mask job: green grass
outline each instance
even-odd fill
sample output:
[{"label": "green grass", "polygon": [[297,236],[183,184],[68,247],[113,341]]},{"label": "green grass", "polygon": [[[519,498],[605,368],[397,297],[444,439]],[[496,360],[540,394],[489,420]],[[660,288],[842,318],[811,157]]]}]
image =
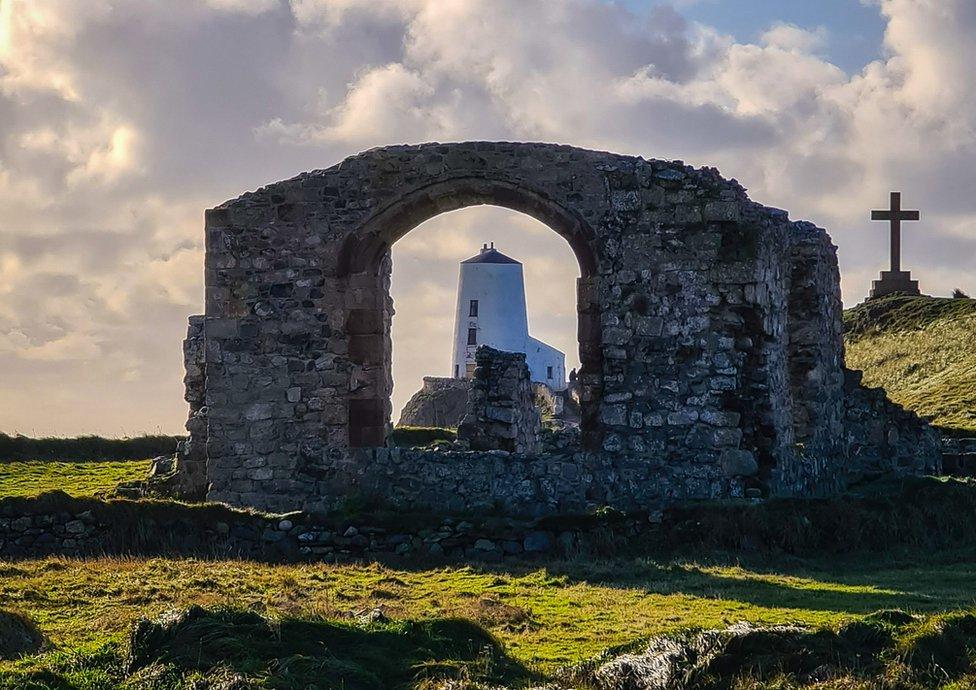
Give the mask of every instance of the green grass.
[{"label": "green grass", "polygon": [[442,427],[425,427],[402,425],[394,428],[387,441],[391,446],[409,448],[427,446],[438,441],[454,441],[457,435],[456,430]]},{"label": "green grass", "polygon": [[[864,488],[861,495],[828,500],[687,506],[677,518],[672,543],[656,542],[640,553],[614,559],[584,558],[517,564],[432,568],[423,564],[270,564],[246,561],[149,558],[37,559],[0,563],[0,608],[27,614],[51,642],[49,652],[0,664],[0,688],[46,688],[187,687],[204,676],[241,674],[262,687],[304,687],[319,678],[320,687],[433,689],[433,678],[453,677],[518,687],[558,675],[559,669],[592,659],[611,647],[637,649],[650,637],[747,621],[762,625],[796,623],[824,631],[814,642],[886,608],[939,616],[898,629],[870,673],[903,675],[897,684],[856,677],[837,688],[924,687],[935,655],[964,685],[972,663],[963,651],[976,644],[974,619],[955,613],[976,608],[976,540],[971,537],[974,485],[968,481],[927,479]],[[160,633],[141,666],[126,668],[129,634],[139,619],[196,605],[212,613],[177,636]],[[220,506],[84,501],[94,512],[118,510],[118,521],[126,523],[125,510],[191,511],[204,519]],[[739,688],[797,687],[797,678],[770,679],[765,672],[738,680]],[[36,501],[9,500],[3,505],[46,510],[60,501],[70,513],[70,499],[50,493]],[[720,551],[741,547],[734,534],[751,534],[752,551]],[[361,613],[380,608],[382,620],[362,623]],[[684,548],[680,555],[668,555],[665,546]],[[818,555],[804,559],[788,552]]]},{"label": "green grass", "polygon": [[7,497],[31,497],[47,491],[59,490],[74,496],[92,496],[111,492],[119,482],[145,479],[149,468],[149,460],[130,461],[93,461],[71,462],[45,461],[20,461],[0,463],[0,499]]},{"label": "green grass", "polygon": [[868,301],[844,313],[847,367],[863,370],[865,385],[884,388],[892,400],[945,428],[965,432],[976,432],[976,300],[895,296]]},{"label": "green grass", "polygon": [[738,565],[725,559],[702,562],[643,559],[600,563],[552,562],[543,569],[460,568],[414,569],[364,565],[270,565],[246,562],[149,559],[37,560],[0,565],[0,602],[31,616],[58,647],[89,649],[110,641],[120,642],[137,618],[195,604],[208,607],[229,607],[281,616],[342,620],[353,613],[380,607],[393,619],[435,620],[459,617],[475,621],[497,637],[516,661],[545,672],[590,658],[606,648],[691,627],[719,627],[742,620],[765,624],[791,622],[830,627],[889,607],[930,613],[972,607],[976,596],[976,570],[969,553],[961,562],[956,555],[910,559],[854,558],[769,565]]},{"label": "green grass", "polygon": [[[618,648],[580,664],[545,673],[512,659],[498,639],[476,623],[459,619],[391,620],[381,616],[337,621],[316,616],[271,615],[235,608],[204,608],[194,606],[153,621],[139,621],[126,644],[112,641],[84,649],[49,652],[8,664],[0,670],[0,689],[137,688],[172,690],[191,688],[236,688],[378,690],[496,690],[533,687],[554,690],[610,690],[665,687],[677,690],[775,689],[918,690],[937,687],[959,689],[976,687],[976,613],[969,611],[916,615],[892,608],[830,626],[731,627],[708,631],[685,630]],[[649,641],[658,656],[669,654],[672,663],[645,663],[640,658]]]}]

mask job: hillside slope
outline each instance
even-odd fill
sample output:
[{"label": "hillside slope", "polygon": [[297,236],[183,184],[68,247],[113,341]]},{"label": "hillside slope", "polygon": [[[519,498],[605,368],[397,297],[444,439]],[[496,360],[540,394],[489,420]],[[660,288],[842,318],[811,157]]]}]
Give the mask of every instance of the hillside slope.
[{"label": "hillside slope", "polygon": [[847,367],[864,371],[864,383],[869,386],[884,387],[891,399],[927,418],[940,427],[976,433],[976,299],[892,296],[865,302],[844,312]]}]

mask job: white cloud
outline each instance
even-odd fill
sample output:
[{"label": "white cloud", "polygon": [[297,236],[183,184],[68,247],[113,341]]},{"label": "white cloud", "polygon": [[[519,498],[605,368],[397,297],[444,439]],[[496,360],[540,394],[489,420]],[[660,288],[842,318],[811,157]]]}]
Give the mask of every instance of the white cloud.
[{"label": "white cloud", "polygon": [[262,14],[280,6],[282,0],[206,0],[207,6],[220,11],[254,16]]},{"label": "white cloud", "polygon": [[825,47],[828,36],[826,28],[821,26],[812,31],[800,27],[793,24],[776,22],[764,32],[760,39],[764,46],[803,53],[813,53]]},{"label": "white cloud", "polygon": [[[202,304],[202,209],[262,184],[333,163],[358,150],[391,143],[461,139],[547,140],[713,166],[745,183],[753,198],[827,226],[839,246],[848,301],[856,301],[884,261],[886,234],[866,214],[899,187],[924,220],[905,230],[905,255],[925,289],[943,294],[957,286],[972,292],[976,242],[976,93],[970,78],[976,59],[976,5],[969,0],[878,0],[887,23],[884,58],[849,76],[823,58],[826,32],[771,21],[756,43],[739,43],[664,6],[635,16],[619,3],[588,0],[531,3],[520,0],[191,0],[150,4],[141,0],[0,0],[0,371],[0,427],[47,432],[177,430],[183,419],[179,346],[187,316]],[[429,346],[416,358],[405,351],[450,321],[457,262],[503,225],[514,233],[504,241],[526,263],[531,306],[539,305],[538,336],[573,352],[572,293],[576,267],[563,241],[534,222],[508,212],[480,210],[440,217],[396,245],[398,304],[397,396],[409,394],[434,358]],[[20,403],[24,398],[39,401],[32,412]]]},{"label": "white cloud", "polygon": [[372,2],[363,2],[363,0],[290,0],[291,10],[296,20],[302,28],[328,31],[342,27],[351,23],[362,22],[373,24],[384,22],[403,22],[418,8],[425,4],[420,0],[379,0]]}]

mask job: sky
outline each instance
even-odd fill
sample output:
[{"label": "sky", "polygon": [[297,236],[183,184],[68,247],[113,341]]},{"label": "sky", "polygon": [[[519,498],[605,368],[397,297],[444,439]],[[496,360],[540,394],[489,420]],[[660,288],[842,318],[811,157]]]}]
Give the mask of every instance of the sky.
[{"label": "sky", "polygon": [[[480,139],[548,141],[716,167],[748,188],[751,198],[827,228],[839,248],[845,304],[860,302],[887,259],[887,228],[869,220],[869,209],[884,207],[890,190],[902,190],[904,206],[921,209],[922,221],[904,227],[903,261],[928,293],[976,292],[976,94],[971,73],[976,62],[976,3],[971,0],[676,0],[672,3],[625,0],[0,0],[0,431],[33,434],[179,432],[185,419],[180,345],[187,316],[202,310],[203,210],[264,184],[334,164],[359,151],[384,144]],[[575,357],[574,282],[577,268],[566,244],[545,226],[511,211],[482,207],[438,216],[410,233],[394,247],[394,367],[396,408],[418,387],[423,374],[447,375],[458,262],[489,240],[525,264],[531,332]]]}]

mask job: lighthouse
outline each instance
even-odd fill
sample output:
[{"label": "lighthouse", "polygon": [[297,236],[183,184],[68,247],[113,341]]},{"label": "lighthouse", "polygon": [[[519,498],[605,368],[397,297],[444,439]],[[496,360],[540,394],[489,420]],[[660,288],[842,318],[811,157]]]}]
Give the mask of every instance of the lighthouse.
[{"label": "lighthouse", "polygon": [[452,368],[453,378],[471,378],[475,365],[475,352],[480,345],[486,345],[499,350],[524,353],[532,381],[544,383],[556,392],[566,389],[565,356],[563,352],[529,335],[522,263],[496,250],[493,243],[484,245],[478,254],[460,263]]}]

